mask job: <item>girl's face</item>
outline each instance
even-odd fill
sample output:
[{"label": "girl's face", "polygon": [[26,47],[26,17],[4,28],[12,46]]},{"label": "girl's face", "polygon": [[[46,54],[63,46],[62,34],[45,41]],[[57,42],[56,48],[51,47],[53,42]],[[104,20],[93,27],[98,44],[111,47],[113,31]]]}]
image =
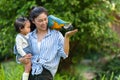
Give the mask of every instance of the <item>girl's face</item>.
[{"label": "girl's face", "polygon": [[47,30],[48,19],[46,14],[45,13],[41,13],[38,17],[35,18],[33,22],[36,26],[37,29],[40,30],[44,31]]},{"label": "girl's face", "polygon": [[21,29],[21,33],[25,35],[27,35],[30,31],[30,22],[29,21],[25,21],[25,23],[24,28]]}]

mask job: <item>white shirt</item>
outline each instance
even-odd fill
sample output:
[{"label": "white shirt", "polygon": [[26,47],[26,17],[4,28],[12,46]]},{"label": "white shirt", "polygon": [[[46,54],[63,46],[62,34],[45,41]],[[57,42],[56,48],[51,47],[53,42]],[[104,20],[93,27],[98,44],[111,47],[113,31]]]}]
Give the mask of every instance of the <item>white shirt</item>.
[{"label": "white shirt", "polygon": [[40,53],[40,48],[41,42],[38,42],[38,47]]},{"label": "white shirt", "polygon": [[26,36],[19,33],[19,35],[18,33],[15,40],[16,42],[16,48],[18,52],[21,56],[25,56],[26,54],[23,49],[24,48],[28,46],[28,44],[27,40],[29,36],[30,35],[26,35]]}]

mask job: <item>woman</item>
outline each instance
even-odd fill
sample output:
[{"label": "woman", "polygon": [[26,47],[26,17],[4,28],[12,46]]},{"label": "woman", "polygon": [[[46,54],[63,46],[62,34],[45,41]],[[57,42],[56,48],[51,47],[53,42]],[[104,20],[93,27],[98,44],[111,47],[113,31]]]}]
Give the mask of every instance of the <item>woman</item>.
[{"label": "woman", "polygon": [[[35,7],[30,13],[30,19],[33,25],[32,27],[35,26],[36,28],[35,30],[31,32],[29,39],[29,42],[31,50],[32,56],[31,60],[32,64],[32,68],[31,73],[29,77],[29,80],[53,80],[53,78],[57,70],[60,60],[61,56],[62,57],[65,59],[67,56],[68,58],[69,50],[69,38],[77,32],[77,30],[70,31],[65,34],[65,39],[63,36],[60,32],[56,30],[52,30],[47,27],[48,21],[48,14],[46,9],[42,7]],[[21,60],[21,62],[26,62],[27,60],[28,59],[25,59]]]}]

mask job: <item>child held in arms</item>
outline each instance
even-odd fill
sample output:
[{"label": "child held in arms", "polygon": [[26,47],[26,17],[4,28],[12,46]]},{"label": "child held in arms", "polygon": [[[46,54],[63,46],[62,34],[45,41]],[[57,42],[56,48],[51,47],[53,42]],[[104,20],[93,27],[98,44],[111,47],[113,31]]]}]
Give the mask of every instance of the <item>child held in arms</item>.
[{"label": "child held in arms", "polygon": [[29,31],[30,33],[30,23],[28,19],[24,17],[21,17],[17,18],[14,24],[14,26],[16,30],[18,33],[16,37],[15,42],[16,42],[14,48],[14,52],[16,55],[16,60],[19,64],[20,63],[19,60],[19,59],[23,57],[27,57],[28,59],[28,61],[22,65],[24,65],[24,72],[22,76],[22,80],[28,80],[30,69],[31,71],[31,62],[30,57],[31,59],[31,54],[28,49],[29,49],[28,46],[29,48],[28,42],[29,41],[27,41],[29,36],[28,35]]}]

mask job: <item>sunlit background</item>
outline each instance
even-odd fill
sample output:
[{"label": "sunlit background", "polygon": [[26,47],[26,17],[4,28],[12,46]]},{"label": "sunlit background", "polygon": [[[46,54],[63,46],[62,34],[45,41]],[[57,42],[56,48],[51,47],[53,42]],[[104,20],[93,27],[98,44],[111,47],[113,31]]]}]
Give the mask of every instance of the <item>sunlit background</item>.
[{"label": "sunlit background", "polygon": [[71,38],[70,47],[70,53],[69,57],[65,60],[61,60],[57,74],[55,76],[54,80],[120,80],[120,53],[120,4],[120,0],[17,0],[0,0],[0,80],[20,80],[22,72],[23,72],[23,67],[21,64],[17,64],[15,61],[15,56],[13,53],[13,48],[15,41],[16,32],[15,32],[13,24],[16,18],[22,15],[22,16],[26,16],[28,17],[30,11],[33,6],[43,6],[48,9],[49,14],[55,15],[56,16],[66,21],[67,21],[71,22],[73,26],[79,30],[79,32]]}]

